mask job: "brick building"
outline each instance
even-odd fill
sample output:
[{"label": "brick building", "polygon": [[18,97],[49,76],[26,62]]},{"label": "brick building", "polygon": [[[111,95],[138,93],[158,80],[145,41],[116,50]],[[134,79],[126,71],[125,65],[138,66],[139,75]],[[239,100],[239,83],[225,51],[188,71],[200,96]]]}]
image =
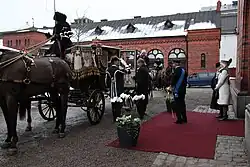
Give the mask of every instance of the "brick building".
[{"label": "brick building", "polygon": [[[114,46],[122,46],[123,49],[132,49],[140,51],[144,49],[147,51],[148,55],[153,63],[156,57],[164,59],[164,65],[167,66],[169,61],[176,59],[180,59],[183,66],[187,68],[189,73],[192,73],[204,71],[214,71],[215,69],[214,64],[219,61],[220,39],[221,35],[220,24],[220,11],[203,11],[205,12],[184,13],[164,16],[148,17],[143,18],[138,16],[132,19],[109,21],[105,19],[100,22],[95,22],[84,24],[81,28],[81,36],[77,39],[84,44],[89,44],[94,39],[100,39],[102,44]],[[73,24],[72,27],[77,26],[77,24]],[[134,55],[130,55],[132,60]]]},{"label": "brick building", "polygon": [[232,80],[231,89],[232,98],[234,109],[238,117],[244,117],[245,110],[245,106],[249,103],[250,103],[250,42],[249,44],[250,38],[250,1],[246,0],[239,0],[238,3],[238,24],[237,29],[238,33],[237,44],[237,58],[236,75],[236,79]]},{"label": "brick building", "polygon": [[[95,22],[89,19],[76,19],[72,26],[76,35],[72,40],[75,42],[80,42],[83,44],[88,44],[94,39],[99,38],[103,44],[115,46],[121,46],[125,49],[134,49],[140,51],[145,48],[151,61],[154,62],[155,58],[160,56],[164,61],[164,65],[167,66],[169,61],[176,59],[180,59],[182,63],[188,70],[189,74],[204,71],[215,71],[214,64],[220,60],[220,46],[227,46],[221,44],[221,34],[228,32],[228,27],[234,32],[235,26],[230,24],[232,18],[231,15],[222,20],[222,8],[221,3],[217,3],[217,7],[210,11],[204,11],[189,13],[180,13],[172,15],[149,17],[144,18],[137,16],[132,19],[118,20],[109,21],[105,18],[99,22]],[[47,28],[40,29],[32,27],[33,28],[3,33],[3,41],[4,45],[18,49],[23,49],[46,39],[43,33],[46,32],[52,32],[52,30]],[[130,55],[131,60],[134,55]]]},{"label": "brick building", "polygon": [[5,46],[20,50],[27,48],[29,48],[29,47],[47,39],[44,33],[53,31],[50,29],[52,28],[45,28],[47,27],[41,28],[30,27],[30,28],[23,29],[19,30],[13,31],[2,32],[1,37],[2,35],[3,45]]}]

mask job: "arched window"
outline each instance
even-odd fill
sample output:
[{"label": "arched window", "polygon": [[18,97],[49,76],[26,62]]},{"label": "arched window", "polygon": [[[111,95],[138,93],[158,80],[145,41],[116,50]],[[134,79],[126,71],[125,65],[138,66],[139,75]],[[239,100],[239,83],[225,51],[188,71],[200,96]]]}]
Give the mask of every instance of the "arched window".
[{"label": "arched window", "polygon": [[174,48],[176,49],[172,49],[169,54],[169,59],[182,59],[186,58],[186,56],[184,50],[179,48]]},{"label": "arched window", "polygon": [[203,52],[201,55],[201,68],[206,68],[206,56]]},{"label": "arched window", "polygon": [[162,62],[164,61],[164,56],[162,52],[163,51],[161,51],[158,49],[154,49],[148,52],[149,63],[149,67],[152,68],[156,59],[159,58],[163,61]]}]

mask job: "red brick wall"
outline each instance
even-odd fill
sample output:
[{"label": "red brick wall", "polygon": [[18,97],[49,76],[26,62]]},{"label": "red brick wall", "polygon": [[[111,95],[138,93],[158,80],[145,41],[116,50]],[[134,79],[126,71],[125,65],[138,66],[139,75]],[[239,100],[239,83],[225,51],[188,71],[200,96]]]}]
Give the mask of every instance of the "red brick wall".
[{"label": "red brick wall", "polygon": [[[158,49],[162,51],[164,55],[164,65],[167,66],[168,64],[168,56],[170,51],[175,48],[180,48],[184,50],[186,54],[188,60],[187,61],[188,73],[190,74],[195,72],[210,71],[215,71],[215,65],[219,60],[220,35],[220,29],[212,29],[210,30],[203,30],[189,31],[187,37],[171,37],[159,38],[137,39],[111,40],[101,41],[99,42],[105,45],[114,46],[119,46],[121,45],[123,49],[133,49],[140,50],[144,49],[148,52],[153,49]],[[205,52],[206,58],[206,68],[201,68],[201,54]],[[91,42],[85,42],[84,44],[88,44]]]},{"label": "red brick wall", "polygon": [[[47,39],[43,33],[35,32],[22,32],[24,33],[19,33],[7,34],[3,35],[3,45],[6,46],[17,49],[22,49],[27,48],[38,43],[43,41]],[[18,45],[16,45],[16,40],[21,41],[20,46],[18,41]],[[8,45],[8,41],[12,41],[12,45]],[[25,46],[25,38],[27,42]],[[28,45],[28,38],[30,42]]]},{"label": "red brick wall", "polygon": [[[220,38],[221,34],[220,33],[220,29],[212,29],[208,30],[196,30],[188,31],[188,64],[189,74],[199,72],[212,72],[216,71],[215,66],[216,63],[219,62],[219,58]],[[205,53],[206,60],[206,64],[205,68],[201,68],[201,54]]]},{"label": "red brick wall", "polygon": [[249,69],[250,63],[250,17],[249,12],[250,14],[250,2],[247,0],[239,0],[238,15],[238,23],[237,27],[238,31],[237,48],[237,57],[236,76],[236,86],[239,90],[244,91],[248,91],[249,93],[250,87],[250,67]]}]

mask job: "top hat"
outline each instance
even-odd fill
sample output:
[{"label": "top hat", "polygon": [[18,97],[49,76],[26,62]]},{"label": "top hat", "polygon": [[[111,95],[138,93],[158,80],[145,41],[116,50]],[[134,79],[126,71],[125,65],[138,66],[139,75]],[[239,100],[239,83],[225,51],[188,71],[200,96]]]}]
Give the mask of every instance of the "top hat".
[{"label": "top hat", "polygon": [[59,12],[55,12],[53,19],[56,21],[61,22],[65,22],[67,18],[68,17],[64,14]]},{"label": "top hat", "polygon": [[119,61],[120,59],[116,56],[112,56],[110,60],[111,64],[112,63],[116,61]]},{"label": "top hat", "polygon": [[227,67],[232,63],[232,59],[231,57],[228,61],[226,60],[221,60],[221,63],[225,65]]}]

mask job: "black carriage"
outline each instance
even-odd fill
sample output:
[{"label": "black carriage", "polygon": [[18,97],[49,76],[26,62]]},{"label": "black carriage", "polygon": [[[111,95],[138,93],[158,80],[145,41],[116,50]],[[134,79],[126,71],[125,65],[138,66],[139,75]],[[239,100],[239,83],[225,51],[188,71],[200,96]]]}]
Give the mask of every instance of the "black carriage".
[{"label": "black carriage", "polygon": [[[105,109],[105,93],[106,89],[105,82],[106,71],[110,58],[115,55],[118,56],[120,55],[120,48],[113,47],[96,44],[91,45],[76,45],[69,49],[71,50],[70,54],[66,54],[66,60],[70,65],[72,72],[72,78],[73,78],[68,99],[68,107],[80,107],[83,111],[87,112],[87,116],[91,124],[94,125],[98,124],[101,120],[103,116]],[[49,93],[47,93],[39,96],[32,100],[38,100],[38,108],[39,112],[43,119],[50,121],[56,118],[53,102],[52,104]]]}]

